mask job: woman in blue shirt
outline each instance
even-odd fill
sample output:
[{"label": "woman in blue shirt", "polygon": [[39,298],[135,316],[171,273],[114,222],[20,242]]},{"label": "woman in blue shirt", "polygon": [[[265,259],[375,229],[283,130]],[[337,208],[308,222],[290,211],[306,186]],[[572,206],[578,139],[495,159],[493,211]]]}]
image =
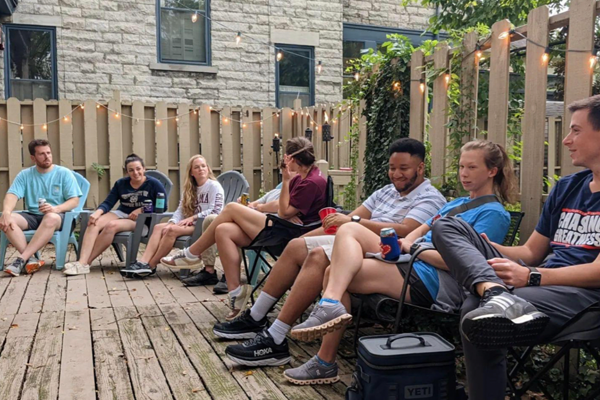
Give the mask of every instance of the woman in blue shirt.
[{"label": "woman in blue shirt", "polygon": [[[337,368],[335,361],[338,346],[343,334],[343,326],[350,322],[352,316],[345,310],[350,310],[350,293],[368,294],[379,293],[398,299],[405,278],[411,283],[405,301],[421,306],[450,312],[458,310],[465,296],[463,288],[449,275],[448,268],[437,251],[427,251],[420,254],[410,277],[406,277],[408,263],[391,264],[375,259],[361,259],[365,252],[373,252],[379,246],[380,237],[358,224],[346,224],[337,232],[330,266],[325,276],[323,297],[306,322],[292,329],[291,336],[303,340],[324,337],[319,354],[298,368],[285,370],[284,376],[293,383],[302,384],[336,382]],[[501,145],[487,141],[471,141],[461,149],[459,178],[465,190],[469,191],[469,196],[456,199],[448,203],[436,215],[399,242],[403,253],[409,253],[412,244],[420,238],[424,243],[431,242],[431,228],[435,221],[447,215],[452,209],[482,196],[497,195],[503,202],[510,203],[515,201],[516,181],[510,160]],[[493,242],[502,242],[510,226],[510,214],[495,200],[455,215],[467,222],[480,234],[485,233]],[[315,368],[321,370],[318,376],[328,376],[327,382],[311,375]]]},{"label": "woman in blue shirt", "polygon": [[[78,261],[67,263],[63,271],[65,275],[75,275],[89,273],[89,268],[92,261],[111,245],[115,235],[120,232],[134,231],[138,215],[143,212],[143,202],[150,199],[155,206],[158,193],[166,194],[165,187],[156,179],[145,175],[145,169],[144,160],[135,154],[129,154],[125,160],[125,168],[128,176],[117,180],[107,197],[94,213],[90,215],[88,225],[83,240]],[[117,202],[121,202],[116,210],[111,210]]]}]

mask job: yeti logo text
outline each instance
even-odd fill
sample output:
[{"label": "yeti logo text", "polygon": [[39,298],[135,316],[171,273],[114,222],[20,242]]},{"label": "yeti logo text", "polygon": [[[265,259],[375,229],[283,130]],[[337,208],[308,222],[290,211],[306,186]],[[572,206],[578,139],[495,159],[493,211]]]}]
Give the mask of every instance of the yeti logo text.
[{"label": "yeti logo text", "polygon": [[263,356],[267,354],[269,354],[273,352],[272,348],[268,348],[264,349],[256,350],[254,352],[254,356],[257,357]]},{"label": "yeti logo text", "polygon": [[433,387],[432,383],[427,385],[422,385],[406,386],[404,392],[404,399],[414,399],[429,398],[433,397]]}]

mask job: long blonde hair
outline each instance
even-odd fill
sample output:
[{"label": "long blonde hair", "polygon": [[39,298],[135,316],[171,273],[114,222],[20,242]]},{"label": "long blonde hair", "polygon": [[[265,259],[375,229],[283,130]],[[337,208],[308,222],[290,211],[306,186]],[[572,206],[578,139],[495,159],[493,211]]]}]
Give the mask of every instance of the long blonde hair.
[{"label": "long blonde hair", "polygon": [[512,204],[516,202],[517,184],[517,180],[513,168],[512,163],[505,150],[501,145],[485,140],[475,140],[465,144],[461,149],[461,153],[465,151],[476,150],[483,150],[485,163],[488,169],[497,168],[497,173],[494,177],[494,190],[503,202]]},{"label": "long blonde hair", "polygon": [[193,164],[197,159],[202,159],[206,163],[209,173],[208,175],[209,179],[216,180],[216,178],[210,166],[202,155],[194,155],[188,162],[186,170],[186,177],[184,185],[182,203],[182,207],[183,213],[186,218],[192,216],[195,212],[197,201],[197,190],[198,186],[195,179],[191,175]]}]

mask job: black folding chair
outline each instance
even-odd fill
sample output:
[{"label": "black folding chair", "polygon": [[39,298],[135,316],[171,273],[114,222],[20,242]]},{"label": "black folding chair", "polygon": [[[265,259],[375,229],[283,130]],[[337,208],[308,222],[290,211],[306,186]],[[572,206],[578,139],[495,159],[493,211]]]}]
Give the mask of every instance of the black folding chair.
[{"label": "black folding chair", "polygon": [[[263,229],[253,240],[250,244],[242,249],[242,257],[244,264],[245,272],[248,279],[253,275],[260,264],[259,259],[267,266],[268,270],[263,277],[253,289],[250,297],[252,302],[254,302],[254,293],[264,282],[270,273],[272,267],[268,260],[264,257],[263,251],[276,261],[283,251],[286,245],[293,239],[301,236],[321,226],[321,221],[317,221],[306,225],[299,225],[292,223],[273,214],[267,214],[267,218]],[[327,180],[326,197],[326,207],[336,207],[333,198],[333,179],[329,176]],[[256,256],[252,265],[249,268],[246,256],[246,251],[252,251],[256,252]]]}]

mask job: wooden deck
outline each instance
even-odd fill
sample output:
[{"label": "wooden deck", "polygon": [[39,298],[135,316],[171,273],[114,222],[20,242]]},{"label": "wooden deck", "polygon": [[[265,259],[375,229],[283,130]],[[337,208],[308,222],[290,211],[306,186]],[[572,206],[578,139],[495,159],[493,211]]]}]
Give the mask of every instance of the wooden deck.
[{"label": "wooden deck", "polygon": [[[22,400],[37,399],[158,399],[342,399],[353,368],[354,359],[339,357],[341,380],[336,385],[308,387],[291,385],[281,374],[289,366],[252,369],[234,367],[224,353],[226,346],[233,342],[220,340],[212,332],[213,323],[224,318],[227,312],[224,295],[214,296],[210,287],[185,288],[169,269],[160,269],[156,276],[142,280],[123,279],[118,271],[119,263],[112,249],[95,262],[90,275],[66,277],[60,272],[46,266],[35,274],[13,278],[3,273],[0,280],[0,399]],[[292,366],[297,366],[316,354],[318,343],[297,343],[288,338],[293,359]],[[49,244],[42,256],[47,263],[53,262],[54,248]],[[348,343],[343,343],[340,353],[348,354]]]}]

